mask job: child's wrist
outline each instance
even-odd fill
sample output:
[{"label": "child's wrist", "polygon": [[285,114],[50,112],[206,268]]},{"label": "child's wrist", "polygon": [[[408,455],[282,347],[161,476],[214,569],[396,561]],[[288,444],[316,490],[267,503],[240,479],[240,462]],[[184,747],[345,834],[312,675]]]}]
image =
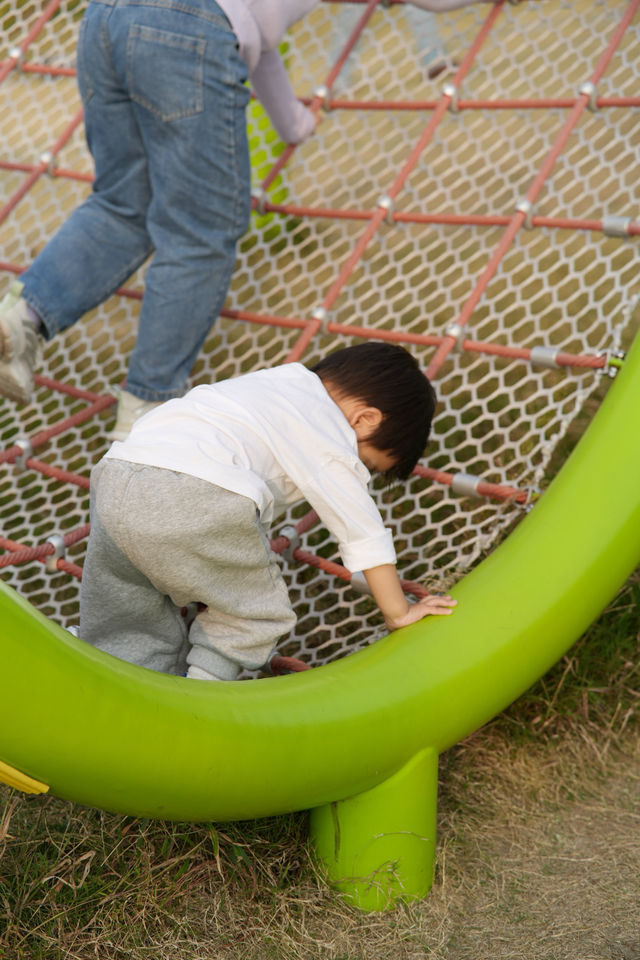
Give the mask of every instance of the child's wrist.
[{"label": "child's wrist", "polygon": [[394,611],[393,614],[389,613],[383,613],[386,625],[392,630],[397,628],[403,625],[410,611],[410,604],[407,602],[403,610]]}]

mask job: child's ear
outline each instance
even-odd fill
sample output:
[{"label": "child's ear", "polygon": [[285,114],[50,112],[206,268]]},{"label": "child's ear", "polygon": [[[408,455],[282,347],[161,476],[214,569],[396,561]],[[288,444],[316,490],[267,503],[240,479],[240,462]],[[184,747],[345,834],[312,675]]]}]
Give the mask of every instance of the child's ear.
[{"label": "child's ear", "polygon": [[378,408],[371,406],[363,406],[355,408],[349,420],[349,421],[356,434],[357,439],[361,441],[366,440],[376,432],[382,422],[383,416],[382,411]]}]

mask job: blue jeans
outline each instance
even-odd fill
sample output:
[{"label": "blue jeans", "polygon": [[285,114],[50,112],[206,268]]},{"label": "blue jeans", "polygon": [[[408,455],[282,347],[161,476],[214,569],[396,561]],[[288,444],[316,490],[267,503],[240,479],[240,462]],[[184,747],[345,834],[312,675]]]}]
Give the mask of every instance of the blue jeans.
[{"label": "blue jeans", "polygon": [[234,266],[237,240],[247,228],[250,212],[250,171],[246,131],[247,69],[238,52],[236,37],[215,0],[91,0],[81,23],[78,45],[78,81],[83,104],[87,140],[95,165],[94,191],[63,225],[23,275],[25,299],[42,317],[47,337],[52,337],[113,294],[152,253],[140,314],[138,337],[130,359],[126,389],[143,400],[162,401],[182,394],[193,363],[225,299]]}]

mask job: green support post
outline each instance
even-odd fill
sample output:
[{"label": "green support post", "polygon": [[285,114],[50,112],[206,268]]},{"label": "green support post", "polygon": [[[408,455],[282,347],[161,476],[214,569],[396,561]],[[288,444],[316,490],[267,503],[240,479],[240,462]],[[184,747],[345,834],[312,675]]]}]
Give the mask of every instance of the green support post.
[{"label": "green support post", "polygon": [[438,754],[434,749],[423,749],[394,775],[366,792],[312,809],[310,821],[311,837],[318,857],[324,865],[331,883],[359,908],[368,911],[381,911],[393,906],[396,901],[407,901],[424,897],[432,885],[435,860]]}]

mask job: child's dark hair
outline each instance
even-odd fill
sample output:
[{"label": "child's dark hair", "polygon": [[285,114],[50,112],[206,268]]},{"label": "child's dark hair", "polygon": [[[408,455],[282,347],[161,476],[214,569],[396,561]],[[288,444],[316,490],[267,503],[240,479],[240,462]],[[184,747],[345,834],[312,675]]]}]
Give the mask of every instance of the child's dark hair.
[{"label": "child's dark hair", "polygon": [[376,449],[393,457],[396,464],[385,474],[391,479],[406,479],[423,453],[427,443],[436,403],[435,391],[411,354],[401,346],[384,342],[369,341],[339,350],[329,355],[311,368],[322,380],[329,383],[340,393],[357,399],[379,409],[384,414],[380,426],[368,440]]}]

